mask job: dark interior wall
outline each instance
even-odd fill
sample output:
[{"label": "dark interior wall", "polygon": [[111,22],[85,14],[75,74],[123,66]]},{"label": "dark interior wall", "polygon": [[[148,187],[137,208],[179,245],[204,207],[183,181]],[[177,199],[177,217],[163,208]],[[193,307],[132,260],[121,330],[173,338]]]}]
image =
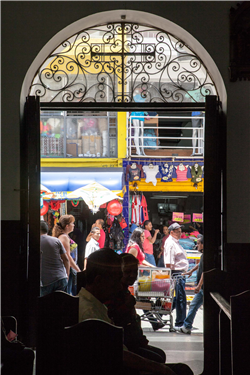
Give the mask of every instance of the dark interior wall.
[{"label": "dark interior wall", "polygon": [[250,128],[249,124],[250,118],[250,81],[240,81],[229,84],[228,91],[228,105],[227,128],[227,208],[228,212],[227,219],[227,227],[228,225],[227,235],[228,243],[249,243],[248,251],[250,252],[250,200],[249,196],[250,188],[250,174],[248,170],[250,159]]},{"label": "dark interior wall", "polygon": [[1,287],[2,291],[1,298],[1,312],[2,316],[11,315],[18,317],[24,302],[20,299],[26,287],[25,278],[26,274],[25,270],[26,266],[26,260],[21,253],[20,240],[20,223],[17,221],[2,221],[1,226],[2,243],[1,250],[2,255],[1,260]]}]

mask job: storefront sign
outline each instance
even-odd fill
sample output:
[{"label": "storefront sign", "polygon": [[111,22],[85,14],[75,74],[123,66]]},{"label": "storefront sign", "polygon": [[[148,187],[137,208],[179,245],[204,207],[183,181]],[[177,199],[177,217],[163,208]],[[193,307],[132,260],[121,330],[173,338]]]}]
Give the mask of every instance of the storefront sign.
[{"label": "storefront sign", "polygon": [[183,222],[184,220],[184,213],[177,212],[173,212],[172,215],[172,221],[179,222]]},{"label": "storefront sign", "polygon": [[199,214],[195,213],[193,213],[193,220],[191,221],[195,222],[199,222],[203,223],[203,213]]},{"label": "storefront sign", "polygon": [[191,214],[184,214],[184,218],[183,222],[184,224],[187,223],[191,223]]}]

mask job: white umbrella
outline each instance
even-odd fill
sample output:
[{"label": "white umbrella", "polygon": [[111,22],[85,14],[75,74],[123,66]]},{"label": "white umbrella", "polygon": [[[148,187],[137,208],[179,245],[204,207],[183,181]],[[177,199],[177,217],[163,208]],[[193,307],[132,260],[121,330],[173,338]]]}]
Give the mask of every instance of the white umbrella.
[{"label": "white umbrella", "polygon": [[40,191],[43,192],[51,192],[48,188],[41,184],[40,185]]},{"label": "white umbrella", "polygon": [[45,186],[41,184],[40,185],[40,205],[42,208],[43,204],[43,199],[47,199],[47,200],[52,198],[53,194],[53,192],[52,192]]},{"label": "white umbrella", "polygon": [[115,199],[118,199],[118,196],[107,188],[96,182],[89,184],[78,189],[68,194],[68,198],[71,199],[77,199],[82,198],[88,206],[94,213],[98,211],[100,206],[101,205]]}]

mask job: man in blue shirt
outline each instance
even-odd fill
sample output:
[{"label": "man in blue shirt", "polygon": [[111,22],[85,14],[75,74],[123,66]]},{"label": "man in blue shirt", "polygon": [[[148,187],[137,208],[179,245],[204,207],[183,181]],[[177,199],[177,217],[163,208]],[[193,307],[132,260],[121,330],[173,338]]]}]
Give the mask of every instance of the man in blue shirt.
[{"label": "man in blue shirt", "polygon": [[197,285],[195,289],[196,294],[192,301],[190,305],[188,314],[186,318],[182,327],[175,327],[176,331],[188,334],[191,334],[192,326],[197,312],[200,307],[203,303],[203,236],[201,236],[198,240],[197,242],[198,250],[202,253],[199,264],[194,267],[194,268],[187,272],[183,273],[183,275],[187,275],[191,276],[194,271],[197,270]]}]

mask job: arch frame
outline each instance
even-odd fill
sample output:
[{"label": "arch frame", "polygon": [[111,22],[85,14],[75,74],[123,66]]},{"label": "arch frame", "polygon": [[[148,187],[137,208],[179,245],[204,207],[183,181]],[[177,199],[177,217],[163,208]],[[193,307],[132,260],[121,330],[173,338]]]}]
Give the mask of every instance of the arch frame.
[{"label": "arch frame", "polygon": [[83,22],[84,24],[84,29],[100,25],[100,18],[103,24],[123,21],[140,24],[141,23],[157,29],[161,29],[179,38],[200,57],[207,69],[215,84],[222,106],[223,113],[227,111],[227,95],[224,82],[217,66],[212,58],[203,46],[193,36],[180,26],[160,16],[157,16],[147,12],[131,10],[114,10],[104,12],[96,13],[81,19],[67,26],[52,37],[40,51],[33,61],[28,70],[24,79],[21,91],[20,99],[21,115],[23,111],[25,100],[28,94],[30,85],[41,65],[51,53],[53,51],[67,38],[83,29]]}]

